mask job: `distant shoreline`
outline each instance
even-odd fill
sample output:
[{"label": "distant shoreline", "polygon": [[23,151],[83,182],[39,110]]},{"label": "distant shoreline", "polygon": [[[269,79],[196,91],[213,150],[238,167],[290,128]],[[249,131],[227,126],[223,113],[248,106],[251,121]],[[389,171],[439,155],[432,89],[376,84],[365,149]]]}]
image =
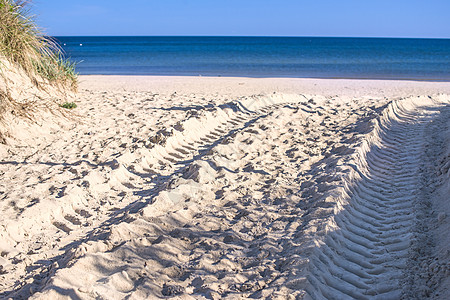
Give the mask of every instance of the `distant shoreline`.
[{"label": "distant shoreline", "polygon": [[116,91],[133,91],[161,93],[215,93],[235,97],[275,93],[294,94],[303,94],[320,95],[332,97],[336,95],[343,95],[351,97],[369,96],[378,97],[406,97],[411,94],[431,95],[436,94],[450,94],[450,81],[429,81],[395,80],[347,79],[289,78],[268,78],[234,77],[182,76],[155,76],[147,75],[143,76],[121,75],[81,75],[79,79],[80,83],[80,89]]},{"label": "distant shoreline", "polygon": [[450,78],[418,78],[410,77],[412,78],[404,77],[405,78],[399,77],[388,78],[380,77],[306,77],[284,76],[258,76],[224,75],[199,75],[177,74],[78,74],[82,77],[93,76],[114,76],[137,77],[194,77],[217,78],[240,78],[263,79],[315,79],[338,80],[364,80],[387,81],[401,81],[434,82],[450,82]]}]

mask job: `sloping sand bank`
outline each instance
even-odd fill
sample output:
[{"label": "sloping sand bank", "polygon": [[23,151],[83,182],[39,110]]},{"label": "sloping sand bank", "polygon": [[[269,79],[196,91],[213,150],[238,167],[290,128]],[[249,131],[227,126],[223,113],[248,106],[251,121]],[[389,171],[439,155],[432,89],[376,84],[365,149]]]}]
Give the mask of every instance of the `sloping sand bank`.
[{"label": "sloping sand bank", "polygon": [[175,297],[181,299],[261,298],[266,299],[380,299],[419,298],[446,299],[449,295],[449,164],[450,84],[422,82],[283,79],[120,77],[84,77],[77,105],[78,121],[30,140],[2,148],[1,175],[0,277],[1,297],[47,299],[146,299]]}]

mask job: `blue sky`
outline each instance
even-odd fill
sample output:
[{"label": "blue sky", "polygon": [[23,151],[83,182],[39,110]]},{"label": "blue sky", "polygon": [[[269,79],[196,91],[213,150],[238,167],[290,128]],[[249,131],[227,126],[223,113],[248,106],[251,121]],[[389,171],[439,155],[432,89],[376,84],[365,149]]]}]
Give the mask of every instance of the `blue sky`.
[{"label": "blue sky", "polygon": [[268,36],[322,36],[375,37],[430,37],[450,38],[450,0],[284,0],[228,0],[224,1],[202,0],[80,0],[73,1],[58,0],[33,0],[32,12],[37,15],[38,25],[44,28],[47,34],[56,36],[61,35],[215,35]]}]

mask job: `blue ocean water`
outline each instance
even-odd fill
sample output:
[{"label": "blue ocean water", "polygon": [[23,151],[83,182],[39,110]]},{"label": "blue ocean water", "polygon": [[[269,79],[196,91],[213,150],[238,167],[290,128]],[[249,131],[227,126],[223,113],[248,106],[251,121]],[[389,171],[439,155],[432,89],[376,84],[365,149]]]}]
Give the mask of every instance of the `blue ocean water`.
[{"label": "blue ocean water", "polygon": [[450,39],[408,39],[386,38],[339,38],[305,37],[56,37],[68,57],[77,62],[77,71],[81,74],[154,75],[231,76],[262,77],[297,77],[342,78],[400,79],[433,80],[450,80]]}]

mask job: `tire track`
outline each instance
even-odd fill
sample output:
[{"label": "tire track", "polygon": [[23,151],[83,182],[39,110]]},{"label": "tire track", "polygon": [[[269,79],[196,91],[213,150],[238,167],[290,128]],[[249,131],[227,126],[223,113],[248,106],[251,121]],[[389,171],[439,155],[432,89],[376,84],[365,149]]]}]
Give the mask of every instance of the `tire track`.
[{"label": "tire track", "polygon": [[[121,162],[130,173],[141,176],[145,173],[149,173],[154,174],[143,189],[137,192],[140,196],[149,197],[147,200],[153,198],[162,190],[166,189],[168,184],[179,176],[194,162],[199,160],[206,155],[216,146],[246,129],[259,120],[268,117],[274,110],[287,103],[278,103],[270,100],[255,104],[253,101],[244,104],[238,101],[227,103],[214,108],[204,115],[197,118],[191,118],[182,123],[183,130],[176,132],[172,128],[169,131],[175,132],[160,144],[153,145],[143,156],[138,163],[131,163]],[[122,160],[118,158],[119,163]],[[125,209],[129,210],[130,206]]]},{"label": "tire track", "polygon": [[208,151],[212,147],[216,144],[232,134],[247,127],[258,119],[267,116],[274,109],[281,105],[272,103],[269,105],[253,111],[248,109],[240,102],[236,101],[208,109],[203,115],[191,117],[180,124],[158,135],[163,135],[162,140],[158,136],[153,139],[161,141],[148,146],[149,150],[144,156],[140,165],[133,164],[133,169],[142,170],[146,169],[161,175],[169,175],[177,172],[197,156]]},{"label": "tire track", "polygon": [[435,115],[432,108],[436,105],[430,101],[408,99],[401,101],[393,101],[383,114],[373,133],[361,147],[351,173],[345,183],[345,187],[339,200],[340,211],[329,220],[330,229],[314,252],[311,258],[307,278],[310,285],[306,289],[308,295],[313,299],[399,299],[403,296],[402,283],[408,275],[407,264],[414,237],[414,226],[416,218],[416,204],[419,198],[421,164],[423,152],[425,126]]},{"label": "tire track", "polygon": [[[66,264],[68,260],[86,253],[77,249],[81,244],[101,238],[114,224],[126,221],[128,215],[136,212],[149,203],[176,178],[195,161],[199,160],[202,156],[207,155],[208,151],[229,137],[245,129],[258,120],[266,117],[284,103],[271,103],[263,102],[263,105],[253,110],[247,107],[253,103],[251,102],[245,106],[237,101],[211,108],[203,115],[189,118],[182,123],[184,130],[168,129],[173,133],[160,144],[155,144],[148,149],[144,156],[140,157],[141,153],[129,153],[117,158],[110,163],[112,169],[107,182],[118,181],[127,189],[138,189],[123,180],[132,176],[148,177],[148,170],[154,175],[146,181],[143,189],[135,193],[146,200],[131,202],[120,208],[103,216],[103,220],[91,230],[86,232],[82,225],[77,222],[73,223],[70,218],[57,217],[55,221],[44,226],[51,227],[53,225],[67,233],[66,241],[73,240],[62,248],[69,252],[49,259],[43,263],[35,263],[35,269],[21,282],[28,282],[30,278],[40,278],[29,284],[18,285],[0,295],[5,296],[17,296],[28,297],[36,290],[36,286],[43,284],[49,277]],[[89,215],[84,219],[88,221],[94,218],[93,208],[86,207],[82,214]],[[47,265],[49,261],[58,266],[57,268]],[[167,210],[174,209],[171,205]],[[95,216],[101,220],[101,216]],[[52,211],[47,213],[52,215]]]}]

